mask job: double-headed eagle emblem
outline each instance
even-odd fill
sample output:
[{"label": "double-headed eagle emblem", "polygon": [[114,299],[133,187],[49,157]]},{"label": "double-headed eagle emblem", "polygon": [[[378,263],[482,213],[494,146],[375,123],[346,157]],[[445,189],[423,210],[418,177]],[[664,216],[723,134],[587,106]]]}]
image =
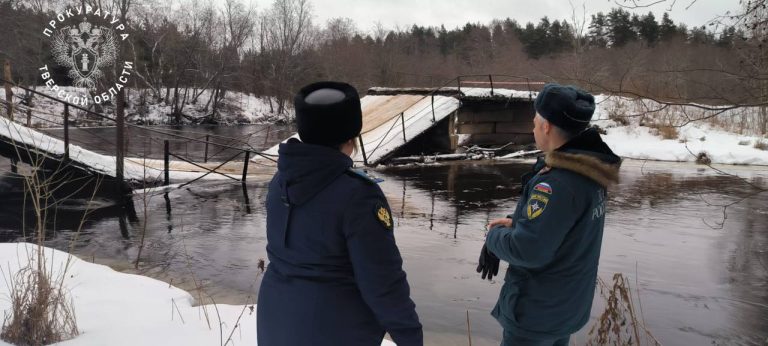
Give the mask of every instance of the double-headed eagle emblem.
[{"label": "double-headed eagle emblem", "polygon": [[67,26],[60,29],[52,36],[52,51],[54,60],[60,65],[69,69],[68,76],[72,78],[76,87],[95,88],[96,80],[103,76],[102,69],[114,63],[116,58],[117,46],[115,35],[110,28],[102,26],[94,26],[84,19],[78,26]]}]

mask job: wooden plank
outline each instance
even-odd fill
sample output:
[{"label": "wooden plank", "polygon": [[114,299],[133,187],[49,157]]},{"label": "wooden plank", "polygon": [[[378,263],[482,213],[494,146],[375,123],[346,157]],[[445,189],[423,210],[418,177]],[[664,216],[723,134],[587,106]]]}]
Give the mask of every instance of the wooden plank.
[{"label": "wooden plank", "polygon": [[403,112],[424,98],[424,96],[416,95],[395,95],[393,96],[370,96],[366,97],[366,102],[362,104],[363,122],[362,133],[366,133],[399,116]]}]

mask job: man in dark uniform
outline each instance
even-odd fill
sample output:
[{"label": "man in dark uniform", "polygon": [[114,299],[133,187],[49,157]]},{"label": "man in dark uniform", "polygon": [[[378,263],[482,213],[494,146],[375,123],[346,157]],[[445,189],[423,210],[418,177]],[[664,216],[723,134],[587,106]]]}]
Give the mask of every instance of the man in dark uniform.
[{"label": "man in dark uniform", "polygon": [[352,154],[362,127],[361,107],[357,91],[346,83],[320,82],[304,87],[294,99],[299,137],[280,145],[277,172],[270,183],[266,201],[267,217],[267,251],[270,262],[260,289],[257,308],[258,342],[261,346],[344,345],[380,345],[386,331],[399,346],[423,345],[422,328],[409,293],[409,287],[393,232],[393,222],[387,201],[377,183],[364,174],[352,170]]},{"label": "man in dark uniform", "polygon": [[618,182],[620,160],[602,140],[596,130],[588,127],[595,108],[593,96],[575,87],[547,84],[535,99],[534,135],[537,147],[546,154],[536,164],[532,173],[526,176],[521,198],[514,213],[504,218],[491,221],[485,244],[481,253],[478,272],[483,272],[483,277],[497,274],[499,258],[509,263],[498,301],[492,313],[504,329],[502,345],[567,345],[571,335],[584,326],[588,320],[594,295],[605,217],[606,188]]}]

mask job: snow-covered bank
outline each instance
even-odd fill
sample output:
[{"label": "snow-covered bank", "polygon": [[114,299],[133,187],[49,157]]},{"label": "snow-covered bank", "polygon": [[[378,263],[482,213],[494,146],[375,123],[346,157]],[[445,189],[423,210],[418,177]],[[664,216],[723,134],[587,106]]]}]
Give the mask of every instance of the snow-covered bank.
[{"label": "snow-covered bank", "polygon": [[705,153],[712,163],[723,164],[754,165],[768,165],[768,151],[755,148],[754,144],[760,141],[768,143],[768,140],[755,136],[744,136],[710,128],[705,124],[690,124],[679,129],[680,139],[665,139],[652,133],[653,129],[646,127],[634,127],[626,126],[607,128],[604,139],[616,154],[626,158],[668,161],[690,162],[695,161],[700,153]]},{"label": "snow-covered bank", "polygon": [[[271,122],[292,119],[292,110],[286,114],[276,114],[277,104],[273,101],[271,106],[268,98],[234,91],[227,91],[218,109],[217,116],[207,118],[221,124],[247,124]],[[156,100],[147,89],[127,89],[127,97],[126,120],[131,123],[146,125],[155,125],[172,124],[175,119],[172,115],[173,107],[171,100]],[[39,95],[34,95],[32,103],[33,107],[30,120],[33,127],[59,127],[63,125],[64,104]],[[181,119],[183,124],[197,124],[212,113],[212,106],[209,100],[213,94],[214,90],[189,89],[187,99],[182,110],[183,115]],[[112,122],[71,108],[70,120],[79,126],[86,125],[115,126]],[[27,102],[24,89],[16,87],[14,91],[14,103],[18,106],[15,117],[25,124],[27,116]],[[76,97],[88,97],[85,88],[61,87],[63,91]],[[101,112],[112,117],[114,113],[113,103],[105,103]],[[45,86],[38,86],[35,91],[51,96],[56,97],[55,93]],[[193,104],[193,98],[196,93],[201,94]],[[94,110],[92,101],[88,109]]]},{"label": "snow-covered bank", "polygon": [[605,130],[604,139],[618,155],[628,158],[666,161],[695,162],[700,153],[705,153],[712,163],[721,164],[754,165],[768,165],[768,150],[760,144],[768,146],[768,138],[759,135],[754,131],[760,111],[758,107],[744,107],[726,111],[706,110],[690,105],[686,106],[665,106],[651,100],[602,95],[596,95],[597,108],[592,123]]},{"label": "snow-covered bank", "polygon": [[[64,284],[70,292],[75,308],[80,335],[74,339],[59,343],[63,346],[108,345],[112,346],[163,345],[206,346],[223,344],[231,334],[232,338],[228,345],[256,345],[256,320],[255,305],[221,305],[194,306],[194,298],[189,293],[163,282],[142,276],[117,272],[106,266],[91,263],[72,257]],[[31,244],[17,243],[0,244],[0,262],[5,280],[0,280],[0,307],[6,315],[10,309],[8,279],[17,271],[28,264],[37,247]],[[67,253],[45,247],[45,256],[49,267],[56,273],[61,273],[69,257]],[[0,340],[0,346],[11,345]],[[395,345],[386,340],[382,345]]]},{"label": "snow-covered bank", "polygon": [[[711,164],[749,165],[768,165],[768,137],[760,136],[755,129],[759,127],[760,108],[756,107],[744,107],[725,110],[728,106],[703,106],[714,109],[704,109],[695,105],[675,106],[667,106],[648,99],[639,99],[600,94],[596,96],[596,110],[591,123],[604,130],[603,138],[616,154],[629,159],[684,162],[695,162],[704,153]],[[501,94],[519,98],[525,96],[519,92],[508,92],[500,91]],[[516,159],[520,152],[501,157],[499,159]],[[479,90],[474,93],[483,96],[489,96],[489,91]]]}]

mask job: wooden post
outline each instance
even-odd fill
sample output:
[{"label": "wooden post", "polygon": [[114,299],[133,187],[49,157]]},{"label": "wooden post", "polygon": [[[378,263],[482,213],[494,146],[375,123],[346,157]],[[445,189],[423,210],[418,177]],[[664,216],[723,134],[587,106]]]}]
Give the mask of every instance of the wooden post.
[{"label": "wooden post", "polygon": [[245,158],[244,162],[242,178],[241,181],[244,182],[246,181],[246,177],[248,169],[249,162],[250,156],[250,151],[245,151]]},{"label": "wooden post", "polygon": [[489,74],[488,77],[489,77],[491,92],[490,90],[490,95],[493,96],[494,96],[494,91],[492,75]]},{"label": "wooden post", "polygon": [[366,153],[364,147],[363,139],[361,134],[358,138],[359,140],[359,146],[363,156],[364,165],[366,166],[368,165]]},{"label": "wooden post", "polygon": [[164,140],[164,184],[165,186],[169,185],[169,158],[170,154],[169,149],[169,142],[168,140]]},{"label": "wooden post", "polygon": [[407,143],[407,140],[405,130],[405,125],[404,112],[401,112],[401,117],[402,131],[403,135],[404,143]]},{"label": "wooden post", "polygon": [[434,105],[434,93],[432,93],[431,98],[432,117],[432,121],[433,123],[436,122],[435,112]]},{"label": "wooden post", "polygon": [[27,110],[27,120],[26,125],[27,127],[31,127],[31,119],[32,115],[31,108],[32,107],[31,102],[30,103],[28,106],[29,107]]},{"label": "wooden post", "polygon": [[64,153],[64,160],[69,160],[70,157],[69,152],[69,104],[65,103],[64,106],[64,146],[65,144]]},{"label": "wooden post", "polygon": [[209,135],[206,135],[205,142],[204,159],[204,163],[207,163],[208,158],[209,144]]},{"label": "wooden post", "polygon": [[458,135],[456,129],[456,125],[458,113],[458,110],[450,115],[449,120],[449,134],[450,146],[451,152],[455,152],[458,146]]},{"label": "wooden post", "polygon": [[13,92],[11,82],[12,80],[10,60],[5,60],[4,67],[5,90],[6,98],[7,106],[6,104],[7,111],[7,115],[10,120],[13,120]]},{"label": "wooden post", "polygon": [[122,184],[124,180],[124,155],[125,151],[124,132],[125,128],[124,123],[125,118],[124,114],[125,100],[125,88],[119,90],[116,99],[116,110],[115,108],[116,117],[116,178],[118,182]]}]

